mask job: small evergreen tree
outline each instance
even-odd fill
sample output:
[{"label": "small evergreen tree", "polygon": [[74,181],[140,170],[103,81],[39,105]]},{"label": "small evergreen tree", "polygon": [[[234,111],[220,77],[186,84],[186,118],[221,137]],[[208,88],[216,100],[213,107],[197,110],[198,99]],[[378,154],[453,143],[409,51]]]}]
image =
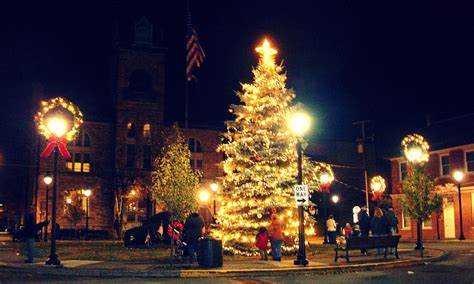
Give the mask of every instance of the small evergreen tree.
[{"label": "small evergreen tree", "polygon": [[65,218],[73,225],[74,231],[74,236],[77,240],[77,225],[85,216],[85,212],[83,208],[82,209],[82,204],[81,199],[77,199],[76,202],[67,204],[66,207]]},{"label": "small evergreen tree", "polygon": [[442,203],[442,198],[439,194],[435,192],[435,182],[428,173],[425,165],[413,164],[409,169],[407,178],[403,181],[402,188],[405,197],[401,202],[403,210],[416,220],[417,224],[417,236],[418,240],[417,242],[420,246],[421,256],[423,257],[422,226],[422,222],[428,219],[434,211],[439,210]]},{"label": "small evergreen tree", "polygon": [[173,125],[171,132],[165,138],[165,143],[160,154],[154,162],[155,169],[152,173],[152,181],[151,192],[155,200],[164,206],[164,208],[170,212],[175,220],[184,220],[188,214],[197,209],[196,194],[196,190],[200,180],[200,173],[191,168],[190,161],[191,153],[184,137],[180,131],[177,125]]}]

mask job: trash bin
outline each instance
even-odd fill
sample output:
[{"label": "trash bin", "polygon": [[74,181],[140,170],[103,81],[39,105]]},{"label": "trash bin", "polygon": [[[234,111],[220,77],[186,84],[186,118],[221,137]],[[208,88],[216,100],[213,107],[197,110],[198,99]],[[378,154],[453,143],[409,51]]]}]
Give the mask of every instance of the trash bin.
[{"label": "trash bin", "polygon": [[198,240],[197,258],[199,266],[204,267],[221,267],[223,264],[223,256],[222,241],[206,237]]}]

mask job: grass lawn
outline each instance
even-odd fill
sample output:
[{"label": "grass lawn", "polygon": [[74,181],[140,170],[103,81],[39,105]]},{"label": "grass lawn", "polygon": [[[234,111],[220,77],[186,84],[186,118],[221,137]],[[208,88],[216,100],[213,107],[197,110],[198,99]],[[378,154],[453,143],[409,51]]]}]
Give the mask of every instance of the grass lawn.
[{"label": "grass lawn", "polygon": [[[61,260],[67,260],[71,259],[78,260],[118,261],[140,262],[149,263],[169,263],[170,249],[165,246],[157,246],[150,248],[124,248],[122,241],[85,241],[79,240],[77,241],[57,241],[57,253]],[[330,255],[334,254],[333,246],[311,244],[307,252],[308,259],[312,256]],[[37,242],[35,247],[37,252],[36,257],[47,258],[50,250],[50,243],[41,242]],[[243,261],[256,257],[234,256],[229,256],[225,255],[225,261]],[[14,243],[17,249],[21,244]]]}]

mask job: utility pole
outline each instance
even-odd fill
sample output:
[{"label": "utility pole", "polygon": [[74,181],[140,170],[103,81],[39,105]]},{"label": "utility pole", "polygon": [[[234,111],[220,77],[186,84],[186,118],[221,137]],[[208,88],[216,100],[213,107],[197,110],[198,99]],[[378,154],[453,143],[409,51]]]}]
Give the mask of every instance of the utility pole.
[{"label": "utility pole", "polygon": [[[361,137],[356,140],[359,144],[357,149],[359,154],[362,154],[362,159],[364,175],[364,184],[365,188],[366,202],[367,212],[369,212],[369,204],[368,183],[368,177],[367,166],[365,150],[365,144],[367,140],[365,129],[366,124],[371,122],[368,120],[364,120],[362,121],[358,121],[353,123],[353,125],[360,125],[361,127]],[[370,138],[373,140],[373,137]]]}]

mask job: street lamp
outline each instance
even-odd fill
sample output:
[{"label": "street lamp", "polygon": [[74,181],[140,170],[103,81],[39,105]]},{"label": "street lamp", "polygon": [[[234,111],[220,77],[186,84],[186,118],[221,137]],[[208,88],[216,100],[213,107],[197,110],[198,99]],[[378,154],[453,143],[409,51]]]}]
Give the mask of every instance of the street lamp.
[{"label": "street lamp", "polygon": [[207,204],[210,198],[210,194],[208,190],[204,190],[204,189],[198,192],[198,199],[201,203],[206,204]]},{"label": "street lamp", "polygon": [[[293,133],[296,135],[297,141],[296,148],[297,146],[297,165],[298,169],[297,184],[302,185],[303,183],[302,170],[302,157],[303,153],[302,144],[302,138],[304,134],[309,129],[311,118],[306,114],[301,112],[293,115],[290,119],[290,127]],[[310,262],[306,259],[305,240],[304,215],[303,206],[299,204],[298,208],[299,230],[299,237],[298,241],[299,247],[298,251],[297,258],[294,262],[295,265],[301,265],[305,266]]]},{"label": "street lamp", "polygon": [[56,214],[57,192],[58,173],[59,153],[63,157],[67,159],[71,157],[66,147],[67,141],[73,141],[79,132],[79,128],[83,122],[83,115],[79,108],[64,98],[58,97],[41,103],[41,107],[35,117],[35,121],[37,125],[38,132],[48,140],[48,144],[41,154],[41,158],[47,158],[53,152],[53,184],[52,207],[52,224],[51,247],[49,258],[46,262],[47,265],[60,265],[61,263],[56,254]]},{"label": "street lamp", "polygon": [[216,215],[216,195],[219,188],[218,184],[214,182],[212,183],[211,183],[210,187],[213,192],[214,192],[213,209],[213,214]]},{"label": "street lamp", "polygon": [[[424,137],[418,134],[412,134],[405,137],[402,141],[403,153],[408,162],[414,167],[423,166],[429,159],[429,146],[428,142],[424,138]],[[417,223],[417,241],[416,245],[415,250],[421,249],[423,255],[422,232],[422,220],[418,218]]]},{"label": "street lamp", "polygon": [[339,200],[339,196],[335,195],[333,195],[331,199],[333,203],[337,204]]},{"label": "street lamp", "polygon": [[461,182],[464,176],[462,172],[458,170],[459,171],[455,171],[453,175],[454,179],[458,182],[458,191],[459,205],[460,223],[460,233],[459,240],[465,240],[464,234],[463,231],[463,226],[462,207],[461,188]]},{"label": "street lamp", "polygon": [[44,241],[47,242],[48,236],[48,224],[49,206],[49,185],[52,183],[53,179],[49,173],[48,173],[44,176],[43,180],[46,186],[46,215],[45,220],[46,224],[45,226]]},{"label": "street lamp", "polygon": [[90,189],[86,189],[88,190],[83,190],[83,194],[86,198],[86,225],[85,240],[88,240],[89,222],[89,198],[91,194],[92,193]]}]

